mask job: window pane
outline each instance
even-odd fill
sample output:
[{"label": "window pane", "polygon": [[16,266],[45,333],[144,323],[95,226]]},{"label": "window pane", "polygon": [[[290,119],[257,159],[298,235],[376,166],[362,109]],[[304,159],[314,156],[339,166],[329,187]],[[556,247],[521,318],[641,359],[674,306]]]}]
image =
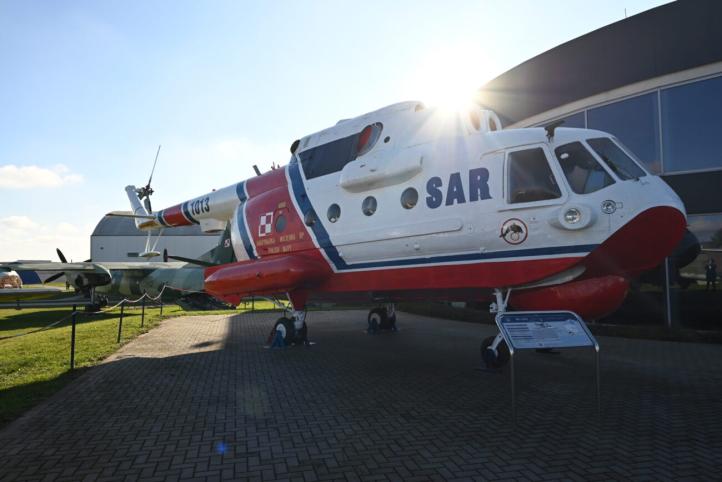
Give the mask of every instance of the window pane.
[{"label": "window pane", "polygon": [[611,177],[596,160],[586,148],[579,142],[574,142],[555,149],[556,156],[569,183],[571,188],[575,193],[582,194],[592,193],[614,183]]},{"label": "window pane", "polygon": [[300,153],[299,156],[304,173],[307,179],[311,179],[339,171],[347,164],[355,158],[355,150],[358,137],[358,133],[351,136],[335,140],[330,142],[307,150]]},{"label": "window pane", "polygon": [[580,112],[563,118],[564,122],[560,127],[573,128],[585,128],[585,119],[584,112]]},{"label": "window pane", "polygon": [[620,139],[642,162],[653,173],[661,173],[659,131],[659,120],[657,94],[654,92],[589,110],[587,114],[588,128],[600,130],[612,134]]},{"label": "window pane", "polygon": [[561,197],[561,193],[555,180],[542,148],[535,148],[509,153],[509,203],[516,203],[528,202],[552,199]]},{"label": "window pane", "polygon": [[[722,291],[720,283],[722,256],[722,214],[688,216],[688,228],[697,239],[685,237],[675,251],[674,256],[670,257],[671,283],[670,299],[673,319],[684,327],[700,329],[720,329],[720,306],[722,302]],[[693,245],[694,240],[699,242],[701,250]]]},{"label": "window pane", "polygon": [[722,77],[710,79],[663,90],[661,91],[662,109],[663,144],[665,171],[681,171],[722,167],[722,140],[720,136],[722,132]]},{"label": "window pane", "polygon": [[645,175],[644,171],[618,146],[608,138],[598,138],[586,140],[589,144],[599,156],[618,177],[622,180],[635,179]]}]

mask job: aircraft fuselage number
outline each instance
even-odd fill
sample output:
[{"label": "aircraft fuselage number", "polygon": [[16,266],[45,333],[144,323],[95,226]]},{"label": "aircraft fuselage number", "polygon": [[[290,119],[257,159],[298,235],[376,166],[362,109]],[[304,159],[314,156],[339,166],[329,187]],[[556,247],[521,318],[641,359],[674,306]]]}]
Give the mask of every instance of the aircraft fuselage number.
[{"label": "aircraft fuselage number", "polygon": [[[442,190],[443,184],[442,178],[437,176],[431,177],[427,182],[426,187],[427,193],[426,202],[428,207],[432,209],[440,207],[442,203],[447,206],[451,206],[455,204],[462,204],[468,202],[460,172],[455,172],[450,174],[445,196]],[[489,180],[489,173],[488,169],[482,167],[469,170],[468,175],[468,201],[472,202],[487,199],[491,199],[488,182]]]},{"label": "aircraft fuselage number", "polygon": [[192,215],[197,215],[210,212],[209,201],[209,196],[201,199],[196,200],[190,203],[190,210]]}]

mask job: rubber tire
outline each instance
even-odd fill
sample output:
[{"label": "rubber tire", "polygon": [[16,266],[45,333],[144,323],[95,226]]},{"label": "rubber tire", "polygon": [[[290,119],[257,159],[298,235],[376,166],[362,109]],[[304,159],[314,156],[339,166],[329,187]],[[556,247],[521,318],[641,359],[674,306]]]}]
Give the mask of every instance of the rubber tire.
[{"label": "rubber tire", "polygon": [[380,309],[383,313],[382,317],[382,321],[379,327],[380,329],[385,330],[391,330],[393,327],[396,320],[396,316],[395,312],[390,318],[388,315],[386,310],[384,309]]},{"label": "rubber tire", "polygon": [[274,336],[278,326],[281,325],[285,328],[285,334],[283,338],[284,344],[287,346],[291,345],[294,341],[294,337],[295,331],[294,324],[293,320],[284,317],[278,319],[274,326]]},{"label": "rubber tire", "polygon": [[379,331],[387,322],[386,310],[379,308],[375,308],[369,311],[368,318],[368,328],[369,332],[374,333]]},{"label": "rubber tire", "polygon": [[488,349],[493,343],[496,336],[491,336],[484,339],[481,344],[480,349],[481,358],[488,368],[497,369],[501,368],[508,363],[510,356],[508,346],[504,340],[501,341],[497,348],[497,352],[496,356]]}]

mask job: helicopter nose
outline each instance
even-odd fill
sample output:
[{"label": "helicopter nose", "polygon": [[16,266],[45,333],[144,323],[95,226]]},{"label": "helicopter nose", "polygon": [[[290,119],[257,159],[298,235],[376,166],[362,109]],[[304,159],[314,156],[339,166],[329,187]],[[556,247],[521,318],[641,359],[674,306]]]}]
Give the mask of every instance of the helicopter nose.
[{"label": "helicopter nose", "polygon": [[658,266],[667,256],[671,255],[684,236],[686,229],[686,219],[684,211],[673,205],[658,205],[644,210],[624,225],[592,252],[587,260],[586,266],[589,273],[610,274],[617,274],[633,278],[642,272]]}]

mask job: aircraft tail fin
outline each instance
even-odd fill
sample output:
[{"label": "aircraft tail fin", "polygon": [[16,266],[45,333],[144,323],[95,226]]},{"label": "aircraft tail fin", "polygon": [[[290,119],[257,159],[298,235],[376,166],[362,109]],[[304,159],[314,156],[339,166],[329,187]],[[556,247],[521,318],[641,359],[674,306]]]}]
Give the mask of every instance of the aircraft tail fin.
[{"label": "aircraft tail fin", "polygon": [[144,224],[147,224],[148,220],[151,216],[143,205],[139,197],[135,186],[129,185],[125,187],[125,190],[131,205],[133,215],[136,216],[135,221],[136,226],[138,229],[142,229]]}]

